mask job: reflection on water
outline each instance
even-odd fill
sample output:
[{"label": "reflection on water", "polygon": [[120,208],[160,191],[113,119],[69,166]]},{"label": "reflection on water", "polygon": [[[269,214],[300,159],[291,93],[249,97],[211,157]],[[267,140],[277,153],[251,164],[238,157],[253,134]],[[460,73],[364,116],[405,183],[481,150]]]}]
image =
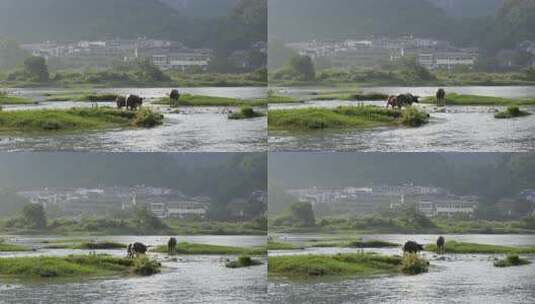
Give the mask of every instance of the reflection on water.
[{"label": "reflection on water", "polygon": [[[105,280],[95,280],[64,283],[36,283],[26,284],[0,283],[0,303],[136,303],[266,303],[267,271],[264,258],[264,265],[255,267],[232,269],[224,267],[224,256],[179,256],[178,261],[165,260],[165,255],[157,255],[158,259],[162,260],[164,268],[162,273],[149,277],[138,277],[116,278]],[[256,246],[265,245],[265,236],[196,236],[194,237],[176,237],[180,241],[188,241],[209,244],[236,246]],[[92,237],[87,239],[96,240],[110,240],[118,242],[127,243],[134,241],[141,241],[152,246],[165,243],[169,237],[141,237]],[[3,238],[22,244],[38,246],[40,240],[51,238],[19,237],[9,236]],[[87,253],[87,251],[73,250],[54,251],[40,250],[40,254],[55,255],[78,253]],[[116,255],[125,255],[124,250],[108,250],[96,252],[105,252]],[[31,256],[38,253],[27,253]]]},{"label": "reflection on water", "polygon": [[[452,151],[477,152],[530,152],[535,150],[535,115],[521,118],[500,120],[494,118],[495,111],[502,111],[505,107],[485,106],[449,106],[444,110],[440,110],[428,105],[418,105],[430,113],[432,117],[429,124],[417,128],[397,127],[389,127],[369,129],[322,130],[307,132],[279,131],[270,131],[268,142],[271,151],[338,151],[405,152]],[[535,97],[535,87],[461,87],[459,88],[447,88],[448,93],[454,91],[464,94],[474,94],[494,96],[523,97]],[[281,109],[311,107],[331,108],[341,105],[372,104],[382,106],[386,105],[384,101],[353,102],[349,101],[310,101],[303,104],[285,104],[271,105],[269,109]],[[369,88],[365,91],[393,94],[403,92],[411,92],[423,96],[434,94],[437,88]],[[309,90],[290,89],[289,94],[302,95],[311,94]],[[535,106],[524,106],[524,110],[535,113]]]},{"label": "reflection on water", "polygon": [[[84,151],[135,152],[178,152],[182,151],[253,152],[265,151],[267,147],[267,121],[265,117],[242,120],[229,120],[226,113],[230,110],[236,111],[236,108],[211,107],[195,108],[185,108],[179,113],[172,113],[165,107],[153,105],[149,101],[144,105],[150,107],[157,107],[166,114],[165,126],[149,129],[127,129],[77,133],[61,133],[41,135],[41,134],[0,135],[0,150],[7,151]],[[36,105],[17,105],[5,106],[3,110],[10,111],[32,109],[46,109],[53,108],[66,109],[74,107],[90,107],[94,104],[87,102],[47,102],[45,94],[66,92],[61,90],[49,89],[9,89],[12,93],[28,97],[40,102]],[[189,88],[181,89],[182,92],[191,94],[237,98],[250,100],[265,97],[265,88],[245,87],[247,88]],[[146,98],[152,99],[164,96],[170,92],[171,88],[133,88],[131,89],[98,89],[96,93],[137,94]],[[98,106],[115,106],[109,102],[99,102]]]},{"label": "reflection on water", "polygon": [[[431,253],[423,253],[431,262],[432,266],[429,273],[413,276],[382,276],[366,279],[358,279],[303,282],[298,283],[277,279],[270,280],[268,291],[271,303],[411,303],[504,303],[535,303],[535,264],[520,267],[496,268],[492,264],[495,255],[459,255],[448,254],[443,259]],[[446,240],[452,240],[481,243],[517,246],[534,246],[535,236],[531,235],[446,235]],[[366,235],[364,239],[374,239],[402,243],[408,240],[415,240],[421,243],[427,243],[436,241],[437,235]],[[331,248],[314,248],[297,254],[334,254],[338,252],[357,251],[353,249]],[[284,240],[298,243],[313,239],[322,239],[317,235],[283,235]],[[374,251],[389,254],[400,254],[400,248],[373,250]],[[535,255],[527,255],[528,259],[535,262]],[[286,254],[283,252],[270,252],[270,254]]]}]

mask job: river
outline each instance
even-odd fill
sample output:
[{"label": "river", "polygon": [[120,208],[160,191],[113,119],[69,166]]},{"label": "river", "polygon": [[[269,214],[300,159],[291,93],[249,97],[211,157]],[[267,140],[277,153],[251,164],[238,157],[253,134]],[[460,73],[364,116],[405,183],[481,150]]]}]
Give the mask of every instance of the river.
[{"label": "river", "polygon": [[[429,124],[417,128],[401,127],[385,127],[369,129],[350,129],[294,132],[290,131],[270,131],[268,140],[270,151],[350,151],[373,152],[452,152],[456,151],[473,152],[530,152],[535,150],[535,115],[526,117],[511,119],[494,119],[495,111],[502,111],[505,107],[489,106],[449,106],[444,110],[439,110],[430,105],[417,105],[432,114]],[[446,92],[451,93],[516,98],[535,97],[535,87],[446,87]],[[270,110],[309,107],[334,107],[342,105],[371,104],[385,106],[385,101],[368,101],[354,102],[334,100],[332,101],[309,101],[302,104],[278,104],[270,105]],[[363,93],[372,93],[397,94],[409,92],[423,97],[433,95],[437,87],[375,87],[362,89]],[[318,92],[319,88],[281,88],[278,90],[291,96],[308,97],[312,98],[314,92]],[[535,114],[535,106],[526,106],[521,108]]]},{"label": "river", "polygon": [[[504,268],[495,268],[492,263],[495,257],[501,258],[501,255],[476,254],[448,254],[443,258],[431,253],[424,252],[424,256],[429,259],[432,265],[428,273],[412,276],[400,275],[388,276],[379,276],[371,278],[315,280],[307,282],[291,282],[284,279],[271,279],[269,285],[270,303],[335,303],[339,304],[352,303],[415,303],[490,303],[494,304],[535,303],[535,264],[524,266]],[[535,246],[535,235],[445,235],[446,241],[451,240],[488,244],[515,246]],[[430,243],[435,242],[437,235],[362,235],[363,240],[382,240],[401,244],[409,239],[422,243]],[[305,250],[289,251],[270,251],[270,255],[307,254],[334,254],[342,252],[358,252],[358,249],[331,248],[310,248]],[[316,240],[323,239],[321,235],[286,234],[280,236],[284,241],[299,244],[312,239]],[[401,254],[401,248],[391,248],[387,249],[369,249],[367,250],[386,254]],[[534,263],[535,255],[522,255]]]},{"label": "river", "polygon": [[[224,259],[236,257],[205,255],[179,256],[177,261],[167,260],[163,254],[151,254],[163,262],[162,273],[147,277],[117,277],[108,279],[72,281],[65,283],[60,282],[52,283],[43,281],[30,283],[0,282],[0,303],[111,303],[115,304],[140,303],[234,303],[242,304],[266,302],[267,276],[266,260],[261,258],[265,265],[244,268],[232,269],[224,267]],[[32,247],[39,250],[35,252],[11,253],[1,253],[0,257],[39,255],[61,256],[71,254],[86,254],[90,251],[84,250],[43,249],[43,240],[62,239],[82,239],[128,243],[139,241],[152,246],[165,244],[170,237],[156,236],[104,236],[84,238],[76,237],[0,236],[7,241]],[[265,236],[178,236],[176,240],[208,244],[234,246],[265,246]],[[125,250],[97,250],[96,253],[106,253],[119,256],[125,256]]]},{"label": "river", "polygon": [[[163,126],[150,129],[118,129],[88,132],[25,134],[0,134],[0,151],[83,151],[116,152],[258,152],[267,150],[266,117],[242,120],[228,120],[226,112],[230,110],[239,110],[235,108],[215,107],[184,107],[180,113],[175,113],[167,107],[154,105],[150,101],[168,94],[172,88],[112,88],[110,89],[88,89],[88,91],[99,93],[110,93],[123,95],[130,94],[136,94],[148,99],[144,106],[157,108],[164,113],[166,118]],[[52,88],[44,89],[21,89],[14,88],[6,90],[11,94],[30,98],[40,103],[33,105],[7,105],[3,107],[5,111],[13,111],[31,109],[53,109],[57,108],[66,109],[73,107],[91,107],[93,103],[72,101],[60,102],[49,102],[45,101],[47,94],[60,94],[75,91]],[[240,87],[238,88],[180,88],[181,92],[190,94],[236,98],[248,100],[265,97],[266,89],[258,87]],[[100,106],[115,106],[114,103],[104,102]]]}]

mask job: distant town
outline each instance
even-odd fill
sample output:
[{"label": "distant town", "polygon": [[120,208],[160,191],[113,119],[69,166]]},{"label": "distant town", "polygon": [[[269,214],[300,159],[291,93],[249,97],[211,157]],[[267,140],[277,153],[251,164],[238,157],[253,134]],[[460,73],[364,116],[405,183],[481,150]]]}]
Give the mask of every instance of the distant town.
[{"label": "distant town", "polygon": [[[316,187],[300,189],[293,189],[286,191],[302,202],[308,202],[312,204],[315,211],[322,215],[342,214],[367,215],[386,209],[396,210],[402,208],[406,205],[413,205],[422,213],[428,217],[445,216],[458,216],[473,217],[480,203],[482,198],[474,195],[456,195],[443,188],[406,184],[402,185],[377,185],[362,187],[353,187],[331,188]],[[531,189],[519,192],[516,198],[503,199],[498,203],[506,208],[514,206],[515,199],[522,199],[532,202],[532,214],[535,214],[535,190]]]},{"label": "distant town", "polygon": [[[36,43],[24,44],[20,47],[35,56],[43,57],[48,60],[60,60],[63,65],[89,65],[96,68],[108,68],[115,61],[130,62],[140,58],[149,58],[153,64],[164,70],[179,70],[183,71],[193,69],[206,71],[210,63],[214,58],[214,50],[205,48],[199,49],[191,48],[178,41],[173,41],[144,38],[139,38],[134,40],[120,39],[88,41],[47,41]],[[267,47],[265,42],[260,41],[252,44],[249,48],[233,52],[227,59],[236,67],[246,69],[255,69],[261,67],[257,60],[252,60],[250,53],[254,52],[266,56]]]},{"label": "distant town", "polygon": [[[19,191],[18,194],[33,203],[43,205],[48,212],[60,217],[80,218],[84,216],[110,216],[122,212],[132,211],[139,207],[147,207],[157,218],[177,218],[181,219],[192,218],[206,218],[209,207],[213,202],[212,198],[205,196],[187,196],[179,190],[142,185],[128,187],[122,186],[86,188],[81,187],[75,188],[54,188],[50,187]],[[263,191],[255,191],[247,197],[232,199],[228,204],[233,210],[233,214],[235,218],[245,217],[245,211],[249,204],[267,204],[267,193]]]},{"label": "distant town", "polygon": [[[473,69],[480,57],[480,50],[476,48],[464,48],[458,47],[447,41],[421,38],[410,36],[404,36],[397,38],[375,37],[357,40],[314,40],[287,44],[286,46],[296,51],[301,55],[309,56],[315,60],[327,59],[333,67],[374,66],[386,62],[394,62],[408,56],[415,56],[419,64],[430,70],[439,69],[454,70],[460,68]],[[535,41],[525,41],[518,45],[516,49],[501,51],[498,55],[498,66],[505,68],[511,68],[514,64],[514,58],[520,52],[525,52],[535,56]],[[530,66],[535,66],[535,60],[531,60]]]}]

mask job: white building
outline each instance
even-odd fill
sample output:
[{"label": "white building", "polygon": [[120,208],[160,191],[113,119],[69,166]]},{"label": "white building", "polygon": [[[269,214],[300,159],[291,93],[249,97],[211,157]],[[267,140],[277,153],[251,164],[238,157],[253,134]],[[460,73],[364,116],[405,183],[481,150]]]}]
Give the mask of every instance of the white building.
[{"label": "white building", "polygon": [[151,60],[153,64],[157,66],[163,70],[180,70],[184,71],[194,67],[199,68],[206,71],[211,60],[211,56],[207,54],[191,53],[169,53],[165,54],[161,54],[155,54],[151,56]]},{"label": "white building", "polygon": [[434,69],[441,68],[451,70],[460,67],[470,68],[469,69],[473,68],[477,61],[478,56],[476,51],[470,50],[458,50],[456,51],[441,51],[437,52],[433,51],[423,51],[418,54],[418,63],[428,69]]},{"label": "white building", "polygon": [[471,217],[474,213],[477,206],[477,202],[476,201],[460,198],[453,198],[444,200],[436,201],[421,201],[418,206],[419,211],[429,217],[440,216],[447,216],[449,217],[459,215],[463,215]]},{"label": "white building", "polygon": [[180,219],[192,217],[198,217],[203,218],[206,216],[208,209],[208,204],[194,201],[182,201],[180,202],[152,203],[150,205],[150,209],[153,215],[159,218],[180,218]]}]

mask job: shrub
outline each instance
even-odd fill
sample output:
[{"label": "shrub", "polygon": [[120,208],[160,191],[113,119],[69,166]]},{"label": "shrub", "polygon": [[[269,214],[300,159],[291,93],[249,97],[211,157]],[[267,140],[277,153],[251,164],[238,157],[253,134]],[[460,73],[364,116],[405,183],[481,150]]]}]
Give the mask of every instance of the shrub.
[{"label": "shrub", "polygon": [[509,255],[504,259],[495,261],[494,264],[495,267],[505,267],[518,266],[530,264],[531,262],[525,259],[520,258],[518,255]]},{"label": "shrub", "polygon": [[413,275],[427,272],[428,271],[429,263],[426,259],[420,257],[416,254],[414,253],[410,253],[412,254],[407,254],[403,257],[402,264],[402,269],[401,267],[402,272],[406,274]]},{"label": "shrub", "polygon": [[409,126],[414,127],[420,126],[427,123],[429,119],[429,114],[418,110],[417,108],[413,107],[407,107],[402,111],[401,116],[401,120],[402,124]]},{"label": "shrub", "polygon": [[263,264],[261,262],[253,259],[249,256],[243,255],[241,257],[240,255],[236,261],[229,261],[224,264],[228,268],[237,268],[254,266]]},{"label": "shrub", "polygon": [[147,256],[139,256],[134,259],[134,269],[135,273],[144,276],[148,276],[161,272],[161,264],[158,262],[154,260],[149,259]]},{"label": "shrub", "polygon": [[163,124],[163,121],[164,117],[162,114],[153,112],[149,109],[141,109],[140,111],[136,112],[134,118],[133,123],[134,125],[139,127],[150,128]]}]

